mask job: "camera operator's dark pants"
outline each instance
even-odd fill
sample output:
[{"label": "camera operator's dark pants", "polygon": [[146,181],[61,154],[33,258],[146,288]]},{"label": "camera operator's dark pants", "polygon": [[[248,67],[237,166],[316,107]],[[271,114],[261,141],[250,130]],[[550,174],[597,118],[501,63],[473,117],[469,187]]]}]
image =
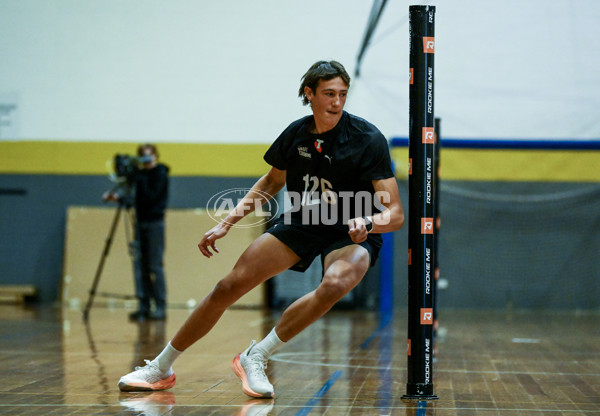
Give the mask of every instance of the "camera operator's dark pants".
[{"label": "camera operator's dark pants", "polygon": [[150,313],[151,299],[154,299],[158,311],[164,311],[166,304],[166,285],[163,264],[163,257],[165,242],[165,228],[164,221],[156,221],[152,222],[138,222],[137,227],[137,241],[138,252],[136,257],[134,274],[135,274],[136,297],[139,299],[139,311],[146,313]]}]

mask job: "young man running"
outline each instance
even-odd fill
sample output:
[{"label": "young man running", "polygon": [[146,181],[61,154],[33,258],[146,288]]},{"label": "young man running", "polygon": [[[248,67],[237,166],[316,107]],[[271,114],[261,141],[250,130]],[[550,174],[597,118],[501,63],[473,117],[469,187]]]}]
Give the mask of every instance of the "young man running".
[{"label": "young man running", "polygon": [[370,266],[376,261],[382,242],[380,234],[400,229],[404,222],[404,214],[391,164],[387,141],[374,125],[343,110],[350,84],[350,78],[343,66],[335,61],[318,61],[304,74],[299,92],[304,104],[311,106],[312,114],[290,124],[268,150],[264,158],[272,167],[253,187],[227,217],[205,234],[198,246],[203,255],[209,258],[219,252],[215,241],[226,236],[230,228],[255,208],[254,200],[265,195],[274,195],[285,186],[294,206],[277,220],[274,225],[252,243],[240,257],[234,267],[199,304],[162,352],[145,366],[122,377],[118,385],[122,391],[159,390],[171,388],[176,382],[172,364],[182,352],[209,332],[229,306],[259,284],[288,269],[304,271],[319,254],[323,268],[323,277],[319,287],[294,302],[284,311],[279,322],[265,338],[256,344],[253,340],[248,348],[233,359],[232,368],[241,380],[244,392],[253,397],[274,397],[274,390],[265,373],[266,364],[271,354],[331,309],[333,305],[359,283]]}]

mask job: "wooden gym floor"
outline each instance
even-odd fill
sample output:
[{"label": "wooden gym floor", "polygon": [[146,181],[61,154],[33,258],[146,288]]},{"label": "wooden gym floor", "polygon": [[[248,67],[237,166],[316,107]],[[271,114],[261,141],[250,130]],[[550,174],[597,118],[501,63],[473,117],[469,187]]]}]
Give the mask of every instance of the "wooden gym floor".
[{"label": "wooden gym floor", "polygon": [[377,313],[361,311],[332,311],[274,355],[267,370],[277,392],[274,400],[251,399],[242,393],[240,383],[230,368],[230,360],[252,340],[269,332],[280,313],[251,310],[229,310],[208,337],[191,347],[176,363],[177,385],[168,392],[120,393],[117,387],[119,377],[157,354],[187,316],[188,310],[170,309],[167,322],[132,323],[127,321],[127,310],[95,307],[86,326],[79,310],[7,305],[0,305],[0,415],[379,415],[600,415],[600,321],[598,313],[477,311],[441,311],[437,359],[434,365],[434,389],[439,401],[404,401],[400,398],[406,391],[406,316],[400,312],[384,328],[379,328]]}]

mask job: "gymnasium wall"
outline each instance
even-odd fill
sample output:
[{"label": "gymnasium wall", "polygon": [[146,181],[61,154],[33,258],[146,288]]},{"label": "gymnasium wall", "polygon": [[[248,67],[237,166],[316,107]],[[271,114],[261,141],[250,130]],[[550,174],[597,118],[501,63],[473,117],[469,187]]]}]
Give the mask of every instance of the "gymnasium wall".
[{"label": "gymnasium wall", "polygon": [[[440,289],[437,303],[442,307],[498,308],[566,308],[582,310],[598,308],[600,291],[596,283],[600,275],[598,264],[600,249],[600,142],[559,142],[549,143],[525,141],[511,144],[486,141],[466,141],[442,139],[440,156],[439,213],[441,220],[439,239]],[[393,153],[401,186],[407,188],[406,173],[407,148],[395,147]],[[398,247],[407,248],[406,237],[397,235],[394,240]],[[406,298],[406,288],[396,286],[396,293]],[[405,265],[396,263],[396,270],[405,271]],[[407,140],[393,139],[401,144]]]},{"label": "gymnasium wall", "polygon": [[[372,3],[359,0],[280,2],[275,0],[214,2],[177,1],[0,0],[0,236],[0,283],[32,283],[40,288],[43,301],[56,301],[61,277],[66,209],[72,205],[102,205],[100,194],[113,185],[108,178],[110,160],[115,153],[133,153],[138,142],[158,142],[161,158],[172,167],[171,209],[203,207],[210,196],[224,188],[250,186],[267,168],[261,154],[289,122],[310,112],[297,99],[298,80],[310,64],[319,59],[338,59],[354,76],[346,109],[375,123],[388,138],[407,136],[408,123],[408,1],[389,1],[362,64],[360,78],[354,75],[357,54]],[[441,210],[444,224],[441,235],[442,272],[448,279],[448,290],[439,297],[442,306],[598,307],[598,290],[590,287],[590,280],[599,277],[595,267],[599,252],[596,190],[600,181],[598,150],[561,150],[551,145],[544,149],[447,148],[443,150]],[[593,39],[600,37],[600,5],[594,0],[526,1],[456,0],[449,4],[426,0],[419,4],[437,4],[435,114],[442,118],[443,138],[509,141],[580,142],[597,143],[600,138],[600,84],[594,80],[600,68],[600,55]],[[560,209],[534,228],[526,228],[527,222],[514,225],[527,232],[508,232],[511,218],[524,217],[540,201]],[[405,282],[404,229],[397,234],[396,279],[397,305],[404,304]],[[406,148],[394,150],[399,182],[406,206]],[[518,246],[522,266],[546,266],[505,270]],[[559,267],[547,258],[557,259],[557,246],[573,256]],[[563,296],[565,275],[577,290],[573,296]],[[554,240],[547,254],[534,249]],[[564,195],[573,205],[556,202]],[[566,215],[576,213],[583,224]]]},{"label": "gymnasium wall", "polygon": [[[440,305],[446,307],[516,307],[597,308],[600,297],[595,282],[600,277],[596,266],[600,249],[600,185],[596,167],[600,165],[600,152],[592,150],[554,150],[462,149],[442,149],[440,207],[442,222],[440,237],[440,261],[442,277],[449,285],[439,295]],[[0,142],[3,167],[13,166],[12,170],[0,169],[0,189],[14,191],[0,195],[0,234],[6,237],[0,241],[1,275],[3,284],[33,284],[40,288],[42,301],[55,301],[58,297],[63,271],[63,255],[67,207],[72,206],[107,206],[101,202],[101,194],[114,185],[109,179],[105,165],[116,152],[133,152],[136,145],[124,143],[74,143],[52,142],[18,143]],[[203,208],[211,196],[224,189],[250,186],[268,167],[260,160],[266,146],[164,144],[159,148],[164,162],[172,166],[170,209]],[[395,302],[398,308],[406,304],[406,278],[407,228],[395,234]],[[401,147],[392,149],[402,199],[407,207],[407,148]],[[190,224],[189,232],[200,238],[204,231]],[[89,253],[89,261],[96,263],[102,253]],[[171,284],[190,276],[169,276]],[[187,159],[198,163],[178,165],[177,161]],[[88,237],[104,241],[107,234],[107,233]],[[26,153],[20,154],[18,149],[24,146]],[[226,154],[227,161],[216,162]],[[371,280],[369,287],[378,287]]]},{"label": "gymnasium wall", "polygon": [[[408,130],[408,6],[415,3],[403,0],[388,2],[362,62],[360,77],[355,76],[356,59],[371,8],[371,1],[347,0],[284,2],[273,0],[244,1],[146,0],[44,0],[1,0],[0,5],[0,140],[13,140],[202,142],[207,143],[270,143],[291,121],[309,112],[300,105],[297,93],[300,77],[312,63],[320,59],[337,59],[345,65],[353,79],[346,109],[376,124],[387,137],[405,137]],[[504,0],[454,0],[450,3],[426,0],[419,4],[437,4],[435,114],[444,118],[444,137],[487,139],[596,139],[600,137],[599,103],[600,85],[596,80],[600,59],[596,41],[600,36],[600,4],[594,0]]]}]

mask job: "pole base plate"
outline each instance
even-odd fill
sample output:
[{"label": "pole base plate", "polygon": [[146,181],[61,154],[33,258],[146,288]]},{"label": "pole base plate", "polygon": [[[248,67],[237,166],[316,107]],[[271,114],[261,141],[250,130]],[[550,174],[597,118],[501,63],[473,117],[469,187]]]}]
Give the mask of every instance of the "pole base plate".
[{"label": "pole base plate", "polygon": [[438,400],[439,398],[438,396],[434,395],[402,395],[401,400],[419,401],[434,400]]}]

